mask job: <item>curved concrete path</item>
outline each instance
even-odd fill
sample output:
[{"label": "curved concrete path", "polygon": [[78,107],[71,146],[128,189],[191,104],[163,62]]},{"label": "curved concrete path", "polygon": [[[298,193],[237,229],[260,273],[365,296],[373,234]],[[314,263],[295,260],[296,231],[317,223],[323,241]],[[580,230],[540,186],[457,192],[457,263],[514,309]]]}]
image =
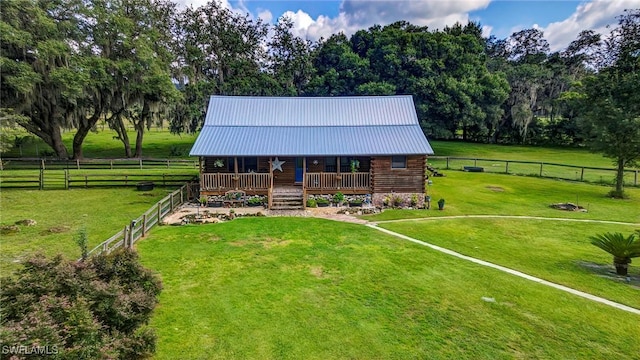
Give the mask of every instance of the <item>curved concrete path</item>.
[{"label": "curved concrete path", "polygon": [[613,221],[607,220],[585,219],[559,218],[531,216],[507,215],[457,215],[453,216],[443,216],[429,217],[404,219],[377,221],[376,224],[385,223],[402,222],[413,221],[432,220],[478,218],[517,219],[546,220],[555,221],[580,222],[596,223],[640,226],[640,223]]},{"label": "curved concrete path", "polygon": [[[584,298],[610,306],[621,310],[640,315],[640,309],[638,309],[587,293],[577,290],[539,278],[529,275],[525,273],[479,259],[464,255],[454,251],[435,245],[398,233],[379,227],[375,224],[367,224],[365,226],[402,239],[421,245],[452,256],[484,266],[496,269],[500,271],[526,279],[544,285],[558,289]],[[471,216],[459,216],[457,217],[447,217],[450,218],[466,218]],[[518,217],[521,218],[530,218],[537,219],[536,217]],[[631,223],[624,223],[622,224],[639,225]],[[442,219],[441,217],[427,219]],[[397,222],[398,220],[384,222]],[[472,216],[474,217],[486,217],[484,216]],[[539,218],[547,220],[551,218]],[[422,220],[420,219],[410,219],[413,220]],[[611,222],[615,224],[620,222]]]}]

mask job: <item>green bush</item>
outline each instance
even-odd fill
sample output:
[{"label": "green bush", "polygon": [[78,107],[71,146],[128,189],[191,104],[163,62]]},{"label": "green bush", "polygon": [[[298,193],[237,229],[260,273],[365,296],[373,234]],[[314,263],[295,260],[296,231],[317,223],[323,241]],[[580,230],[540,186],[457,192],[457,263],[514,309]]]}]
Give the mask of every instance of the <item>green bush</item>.
[{"label": "green bush", "polygon": [[311,199],[311,198],[307,200],[306,205],[308,207],[314,208],[317,207],[317,203],[315,199]]},{"label": "green bush", "polygon": [[3,345],[14,346],[47,346],[49,351],[57,351],[57,358],[66,359],[112,358],[137,359],[149,357],[155,350],[156,337],[153,330],[146,327],[162,287],[159,279],[140,264],[136,253],[130,250],[120,250],[108,255],[101,255],[77,262],[65,260],[60,256],[51,259],[41,256],[36,256],[25,262],[15,276],[3,280],[0,299],[3,304],[0,335]]}]

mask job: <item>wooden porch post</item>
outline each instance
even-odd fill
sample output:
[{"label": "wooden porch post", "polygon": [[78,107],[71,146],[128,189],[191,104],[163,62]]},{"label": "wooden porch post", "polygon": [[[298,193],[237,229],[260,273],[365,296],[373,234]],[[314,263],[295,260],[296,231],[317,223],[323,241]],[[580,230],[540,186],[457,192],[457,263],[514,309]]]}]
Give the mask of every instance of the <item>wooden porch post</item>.
[{"label": "wooden porch post", "polygon": [[268,209],[271,209],[272,205],[273,188],[274,184],[272,162],[272,157],[269,157],[269,167],[270,183],[268,191]]},{"label": "wooden porch post", "polygon": [[238,160],[237,156],[235,157],[234,158],[234,174],[235,190],[238,190],[239,177],[238,176]]},{"label": "wooden porch post", "polygon": [[302,179],[303,199],[303,209],[306,209],[306,167],[307,162],[306,161],[306,157],[303,157],[303,165],[302,163],[303,168]]},{"label": "wooden porch post", "polygon": [[341,187],[341,174],[340,176],[341,171],[340,156],[337,156],[336,160],[337,172],[337,189],[339,190]]}]

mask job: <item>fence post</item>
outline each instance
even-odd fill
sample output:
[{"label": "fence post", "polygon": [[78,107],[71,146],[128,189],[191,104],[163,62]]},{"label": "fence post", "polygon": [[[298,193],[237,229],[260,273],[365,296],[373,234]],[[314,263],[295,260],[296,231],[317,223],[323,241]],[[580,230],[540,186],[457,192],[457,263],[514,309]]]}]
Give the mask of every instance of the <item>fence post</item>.
[{"label": "fence post", "polygon": [[41,159],[41,170],[45,170],[45,160],[43,159]]},{"label": "fence post", "polygon": [[580,181],[583,181],[584,179],[584,170],[585,170],[583,166],[581,169]]},{"label": "fence post", "polygon": [[64,172],[64,180],[65,190],[68,190],[69,188],[69,181],[68,177],[69,173],[67,169],[65,169]]},{"label": "fence post", "polygon": [[183,191],[184,190],[180,189],[180,204],[183,204],[184,202],[184,196]]},{"label": "fence post", "polygon": [[44,189],[44,170],[42,169],[40,170],[39,179],[39,189],[42,190]]},{"label": "fence post", "polygon": [[543,162],[541,162],[540,165],[540,171],[539,176],[542,177],[543,173]]},{"label": "fence post", "polygon": [[174,205],[173,194],[170,194],[170,210],[173,211],[174,209]]},{"label": "fence post", "polygon": [[130,250],[133,246],[134,238],[134,226],[135,226],[133,222],[131,222],[129,233],[129,237],[128,248],[130,248]]},{"label": "fence post", "polygon": [[477,167],[477,159],[474,159],[474,167]]},{"label": "fence post", "polygon": [[505,173],[508,174],[509,172],[509,161],[506,161]]},{"label": "fence post", "polygon": [[141,157],[139,160],[139,164],[141,171],[143,168],[143,161]]},{"label": "fence post", "polygon": [[167,159],[167,168],[170,168],[170,161],[171,160]]},{"label": "fence post", "polygon": [[145,213],[142,218],[142,235],[143,237],[146,236],[147,226],[147,214]]},{"label": "fence post", "polygon": [[638,176],[639,172],[640,171],[636,170],[634,176],[634,186],[638,186]]},{"label": "fence post", "polygon": [[76,159],[76,165],[78,170],[80,170],[80,160],[78,159]]},{"label": "fence post", "polygon": [[110,160],[110,170],[113,170],[113,160]]},{"label": "fence post", "polygon": [[449,167],[449,157],[446,157],[446,168],[448,171]]},{"label": "fence post", "polygon": [[127,248],[127,243],[129,235],[128,236],[129,230],[128,226],[126,226],[124,227],[123,236],[123,247]]},{"label": "fence post", "polygon": [[162,212],[162,202],[158,202],[157,220],[157,223],[160,224],[162,217],[161,218]]},{"label": "fence post", "polygon": [[88,175],[85,174],[84,176],[85,182],[85,188],[88,188]]}]

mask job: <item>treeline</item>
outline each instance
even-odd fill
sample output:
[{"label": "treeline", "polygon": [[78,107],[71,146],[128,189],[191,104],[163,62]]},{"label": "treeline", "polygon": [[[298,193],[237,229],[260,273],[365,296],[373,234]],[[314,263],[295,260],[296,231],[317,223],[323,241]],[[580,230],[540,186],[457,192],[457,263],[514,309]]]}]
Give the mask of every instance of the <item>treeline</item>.
[{"label": "treeline", "polygon": [[[141,157],[144,132],[156,123],[166,121],[173,132],[195,132],[202,126],[209,96],[214,94],[231,95],[320,96],[412,94],[422,127],[429,138],[499,143],[578,145],[586,141],[578,123],[584,80],[618,64],[621,52],[621,39],[629,39],[628,29],[638,29],[640,10],[633,10],[621,15],[617,29],[605,39],[592,31],[584,31],[563,51],[551,52],[542,32],[536,29],[522,30],[505,39],[483,38],[479,24],[454,25],[437,32],[402,21],[361,30],[349,37],[339,34],[314,42],[295,37],[291,20],[284,18],[273,25],[233,12],[214,1],[198,8],[179,8],[168,0],[2,0],[1,43],[1,102],[4,133],[13,126],[19,126],[42,139],[62,158],[82,158],[82,142],[99,120],[105,120],[117,134],[128,157]],[[73,129],[75,133],[71,152],[62,142],[61,129]],[[136,129],[135,148],[131,148],[127,130],[129,124]]]}]

